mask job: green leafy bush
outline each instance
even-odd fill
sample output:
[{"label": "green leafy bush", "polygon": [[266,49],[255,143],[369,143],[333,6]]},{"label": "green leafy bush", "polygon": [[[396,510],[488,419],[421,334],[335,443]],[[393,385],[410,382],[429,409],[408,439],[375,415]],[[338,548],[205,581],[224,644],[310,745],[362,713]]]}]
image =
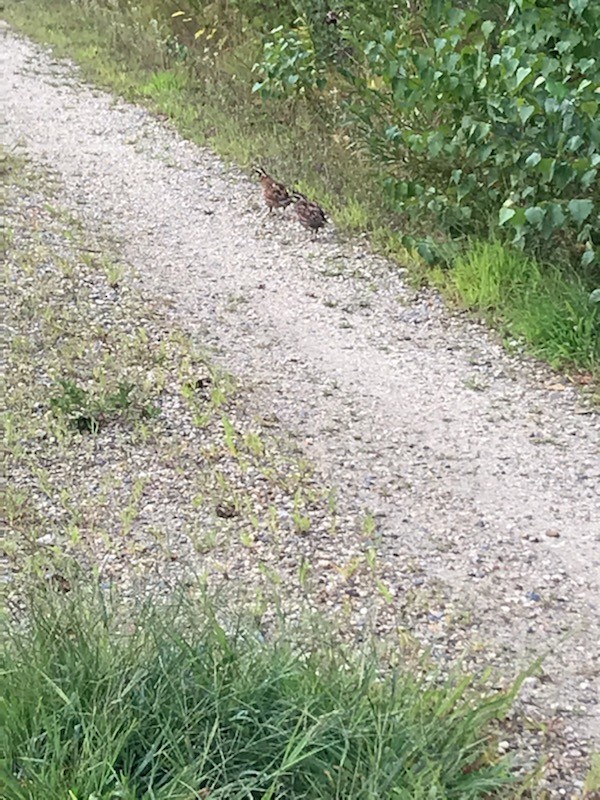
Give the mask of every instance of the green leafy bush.
[{"label": "green leafy bush", "polygon": [[294,28],[285,32],[282,25],[272,30],[269,39],[265,42],[262,61],[254,66],[259,75],[259,80],[255,83],[253,90],[259,92],[263,97],[280,98],[290,94],[303,94],[312,90],[324,88],[326,81],[322,64],[317,60],[313,41],[308,27],[302,19],[298,19]]},{"label": "green leafy bush", "polygon": [[[574,0],[556,5],[545,0],[514,0],[506,10],[490,0],[481,0],[476,8],[462,9],[446,0],[430,1],[420,13],[398,15],[394,27],[383,28],[390,19],[360,5],[356,14],[341,18],[336,26],[337,47],[327,51],[329,76],[341,83],[347,100],[347,119],[356,137],[387,170],[384,186],[390,206],[410,221],[432,217],[449,234],[482,233],[491,227],[520,247],[542,252],[560,247],[585,268],[597,262],[596,250],[600,243],[598,174],[600,155],[600,4],[587,0]],[[274,40],[268,40],[258,69],[264,77],[258,87],[263,94],[281,96],[289,88],[305,84],[303,63],[311,63],[310,83],[323,88],[325,68],[319,65],[318,48],[306,46],[315,36],[298,37],[296,28],[287,34],[279,26]]]},{"label": "green leafy bush", "polygon": [[542,0],[525,0],[510,3],[505,15],[491,2],[479,2],[477,10],[462,10],[446,2],[435,25],[425,14],[418,28],[387,30],[380,39],[361,43],[365,69],[351,79],[356,93],[350,109],[362,137],[375,156],[390,165],[385,187],[394,206],[410,216],[430,212],[451,232],[481,231],[493,217],[496,228],[509,228],[514,244],[546,247],[570,241],[579,243],[584,267],[595,260],[594,246],[600,243],[597,175],[600,162],[600,66],[599,51],[600,5],[582,0],[550,5]]}]

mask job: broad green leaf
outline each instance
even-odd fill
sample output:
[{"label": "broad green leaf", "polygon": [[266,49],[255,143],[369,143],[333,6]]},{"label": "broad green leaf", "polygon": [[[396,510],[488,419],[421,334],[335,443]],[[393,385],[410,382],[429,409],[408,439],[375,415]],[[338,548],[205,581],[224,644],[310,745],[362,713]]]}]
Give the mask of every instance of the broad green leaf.
[{"label": "broad green leaf", "polygon": [[[594,58],[581,58],[577,63],[577,68],[583,75],[588,69],[593,68],[596,62]],[[581,83],[580,88],[581,90]]]},{"label": "broad green leaf", "polygon": [[582,225],[592,212],[593,208],[593,201],[590,199],[573,199],[568,204],[568,209],[573,219],[578,225]]},{"label": "broad green leaf", "polygon": [[575,160],[571,165],[574,171],[581,176],[587,171],[589,167],[591,162],[589,158],[584,156]]},{"label": "broad green leaf", "polygon": [[508,76],[512,76],[516,71],[518,67],[519,63],[518,59],[514,58],[509,58],[504,60],[504,64],[506,72]]},{"label": "broad green leaf", "polygon": [[516,75],[516,81],[515,88],[519,88],[525,80],[532,72],[531,68],[527,67],[518,67]]},{"label": "broad green leaf", "polygon": [[525,217],[529,223],[534,226],[539,227],[543,221],[546,213],[544,209],[538,206],[534,206],[529,208],[525,210]]},{"label": "broad green leaf", "polygon": [[417,245],[417,251],[419,255],[429,266],[433,266],[438,259],[436,254],[428,242],[422,241]]},{"label": "broad green leaf", "polygon": [[561,63],[555,58],[551,58],[545,57],[541,67],[542,74],[546,77],[553,72],[559,69]]},{"label": "broad green leaf", "polygon": [[565,53],[572,49],[574,43],[569,39],[562,39],[556,43],[556,50],[561,54]]},{"label": "broad green leaf", "polygon": [[486,122],[479,122],[475,128],[476,137],[479,142],[487,138],[488,134],[490,133],[491,127],[490,123]]},{"label": "broad green leaf", "polygon": [[[585,267],[589,266],[595,259],[595,253],[593,249],[588,249],[583,253],[581,260],[581,266]],[[599,290],[594,290],[597,291]],[[594,302],[596,301],[591,301]]]},{"label": "broad green leaf", "polygon": [[483,164],[490,156],[494,151],[494,144],[486,144],[478,149],[476,153],[477,164]]},{"label": "broad green leaf", "polygon": [[525,162],[526,166],[530,167],[534,167],[541,162],[541,155],[539,151],[535,151],[529,155]]},{"label": "broad green leaf", "polygon": [[[588,299],[590,303],[600,303],[600,288],[597,288],[591,292]],[[592,251],[587,251],[590,252]]]},{"label": "broad green leaf", "polygon": [[594,118],[598,112],[599,106],[600,105],[597,101],[593,100],[589,100],[581,104],[581,110],[586,114],[593,118]]},{"label": "broad green leaf", "polygon": [[575,135],[569,139],[566,145],[567,149],[574,152],[583,144],[583,138],[579,135]]},{"label": "broad green leaf", "polygon": [[559,101],[563,100],[568,96],[569,92],[569,87],[565,85],[559,81],[553,80],[548,80],[546,83],[546,87],[553,98]]},{"label": "broad green leaf", "polygon": [[595,182],[597,175],[597,169],[590,169],[583,174],[581,178],[581,183],[584,188],[589,188]]},{"label": "broad green leaf", "polygon": [[505,224],[509,221],[515,216],[516,212],[514,208],[506,207],[500,208],[499,217],[499,225],[501,226]]},{"label": "broad green leaf", "polygon": [[516,228],[520,228],[525,225],[526,222],[525,209],[520,207],[516,207],[514,216],[511,220],[511,225]]},{"label": "broad green leaf", "polygon": [[481,29],[484,36],[486,40],[487,40],[495,27],[495,23],[491,20],[487,20],[482,23]]},{"label": "broad green leaf", "polygon": [[436,157],[441,151],[443,147],[444,143],[444,139],[442,134],[438,130],[429,140],[428,144],[428,148],[429,152],[432,157]]},{"label": "broad green leaf", "polygon": [[465,16],[465,12],[463,10],[455,8],[451,8],[448,13],[448,24],[452,27],[458,27],[463,20]]},{"label": "broad green leaf", "polygon": [[534,106],[528,105],[523,105],[518,108],[518,113],[522,123],[524,125],[531,116],[535,110]]},{"label": "broad green leaf", "polygon": [[543,158],[539,163],[539,171],[543,178],[547,182],[551,182],[553,178],[556,165],[556,159],[552,158]]},{"label": "broad green leaf", "polygon": [[475,180],[473,175],[468,176],[466,180],[458,184],[457,192],[456,193],[457,199],[460,203],[469,193],[471,193],[475,186]]},{"label": "broad green leaf", "polygon": [[557,203],[548,203],[544,207],[545,215],[540,231],[543,238],[547,241],[553,236],[557,229],[560,229],[563,225],[566,218],[561,206]]},{"label": "broad green leaf", "polygon": [[569,6],[579,17],[583,12],[589,5],[589,0],[569,0]]},{"label": "broad green leaf", "polygon": [[565,219],[565,215],[561,206],[557,203],[549,203],[546,207],[546,217],[545,222],[549,224],[553,230],[554,229],[558,228],[564,224]]}]

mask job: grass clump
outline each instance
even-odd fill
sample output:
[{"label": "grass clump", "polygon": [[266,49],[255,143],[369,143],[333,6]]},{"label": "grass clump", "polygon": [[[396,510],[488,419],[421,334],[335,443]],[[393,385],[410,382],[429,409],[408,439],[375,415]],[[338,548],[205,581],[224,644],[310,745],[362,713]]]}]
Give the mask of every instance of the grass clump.
[{"label": "grass clump", "polygon": [[30,598],[26,624],[3,621],[0,690],[2,699],[4,796],[10,800],[114,798],[167,800],[177,798],[362,798],[473,798],[506,797],[511,781],[508,763],[495,757],[489,734],[491,721],[504,713],[511,698],[505,694],[483,696],[470,689],[468,679],[436,685],[403,670],[382,678],[374,654],[357,656],[309,635],[299,647],[281,635],[268,641],[239,623],[231,627],[220,624],[210,603],[196,605],[181,598],[176,602],[136,605],[76,587],[67,595],[38,591]]},{"label": "grass clump", "polygon": [[544,269],[533,259],[493,241],[478,243],[457,259],[448,279],[467,307],[489,315],[501,321],[507,334],[528,341],[536,353],[555,366],[576,363],[585,368],[595,370],[600,362],[600,310],[597,303],[591,303],[583,281],[574,274],[566,276],[556,267],[548,266]]}]

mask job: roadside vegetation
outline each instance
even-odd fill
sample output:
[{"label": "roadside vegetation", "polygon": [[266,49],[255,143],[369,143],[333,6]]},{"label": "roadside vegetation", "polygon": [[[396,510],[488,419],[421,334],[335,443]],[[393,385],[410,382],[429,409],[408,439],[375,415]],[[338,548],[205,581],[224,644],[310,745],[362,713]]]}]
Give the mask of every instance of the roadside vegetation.
[{"label": "roadside vegetation", "polygon": [[[9,481],[3,499],[7,528],[3,542],[0,635],[0,784],[6,800],[117,800],[217,798],[482,798],[518,796],[523,784],[498,742],[519,684],[502,690],[459,669],[449,676],[392,628],[389,640],[375,643],[362,613],[367,606],[382,613],[394,603],[377,563],[369,521],[353,526],[291,447],[248,416],[228,377],[214,370],[190,340],[156,307],[139,295],[127,266],[118,261],[107,244],[91,238],[56,202],[46,178],[10,154],[1,161],[7,202],[5,239],[8,334],[3,417]],[[326,551],[337,567],[325,573],[329,614],[325,616],[319,563]],[[399,625],[409,625],[412,613],[407,592]]]},{"label": "roadside vegetation", "polygon": [[486,730],[510,705],[509,694],[482,695],[469,685],[469,680],[436,682],[402,668],[382,678],[375,654],[357,655],[355,650],[305,633],[294,640],[280,635],[265,642],[256,629],[240,624],[231,608],[218,621],[211,603],[174,598],[170,603],[120,603],[109,595],[79,588],[64,596],[47,590],[30,597],[24,625],[3,626],[0,688],[3,699],[3,796],[8,800],[38,800],[42,798],[154,800],[277,798],[390,798],[421,799],[507,797],[512,785],[508,761],[494,756]]},{"label": "roadside vegetation", "polygon": [[527,0],[505,5],[481,0],[476,10],[447,2],[399,5],[380,2],[355,2],[350,12],[318,0],[286,0],[274,4],[243,0],[205,4],[193,0],[73,3],[66,0],[9,0],[6,10],[9,21],[28,35],[53,45],[57,54],[73,56],[89,77],[170,117],[183,133],[244,166],[259,162],[280,178],[311,194],[331,211],[339,226],[349,231],[367,231],[374,246],[411,268],[413,279],[438,285],[448,298],[497,324],[507,340],[527,343],[531,351],[556,366],[592,373],[597,380],[600,360],[600,241],[598,175],[600,163],[598,4],[581,0],[551,6],[540,0]]}]

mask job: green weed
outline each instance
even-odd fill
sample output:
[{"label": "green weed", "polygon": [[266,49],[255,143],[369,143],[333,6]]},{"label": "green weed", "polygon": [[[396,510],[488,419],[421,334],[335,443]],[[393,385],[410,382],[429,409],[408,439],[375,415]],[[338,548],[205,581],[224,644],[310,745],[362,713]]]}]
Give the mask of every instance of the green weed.
[{"label": "green weed", "polygon": [[134,410],[143,419],[155,418],[160,412],[159,407],[149,402],[140,403],[136,401],[133,384],[121,381],[115,391],[92,391],[82,387],[72,380],[62,379],[58,381],[57,390],[50,400],[50,406],[56,414],[65,419],[70,426],[82,433],[87,432],[98,433],[102,425],[114,418],[127,416],[127,412]]}]

